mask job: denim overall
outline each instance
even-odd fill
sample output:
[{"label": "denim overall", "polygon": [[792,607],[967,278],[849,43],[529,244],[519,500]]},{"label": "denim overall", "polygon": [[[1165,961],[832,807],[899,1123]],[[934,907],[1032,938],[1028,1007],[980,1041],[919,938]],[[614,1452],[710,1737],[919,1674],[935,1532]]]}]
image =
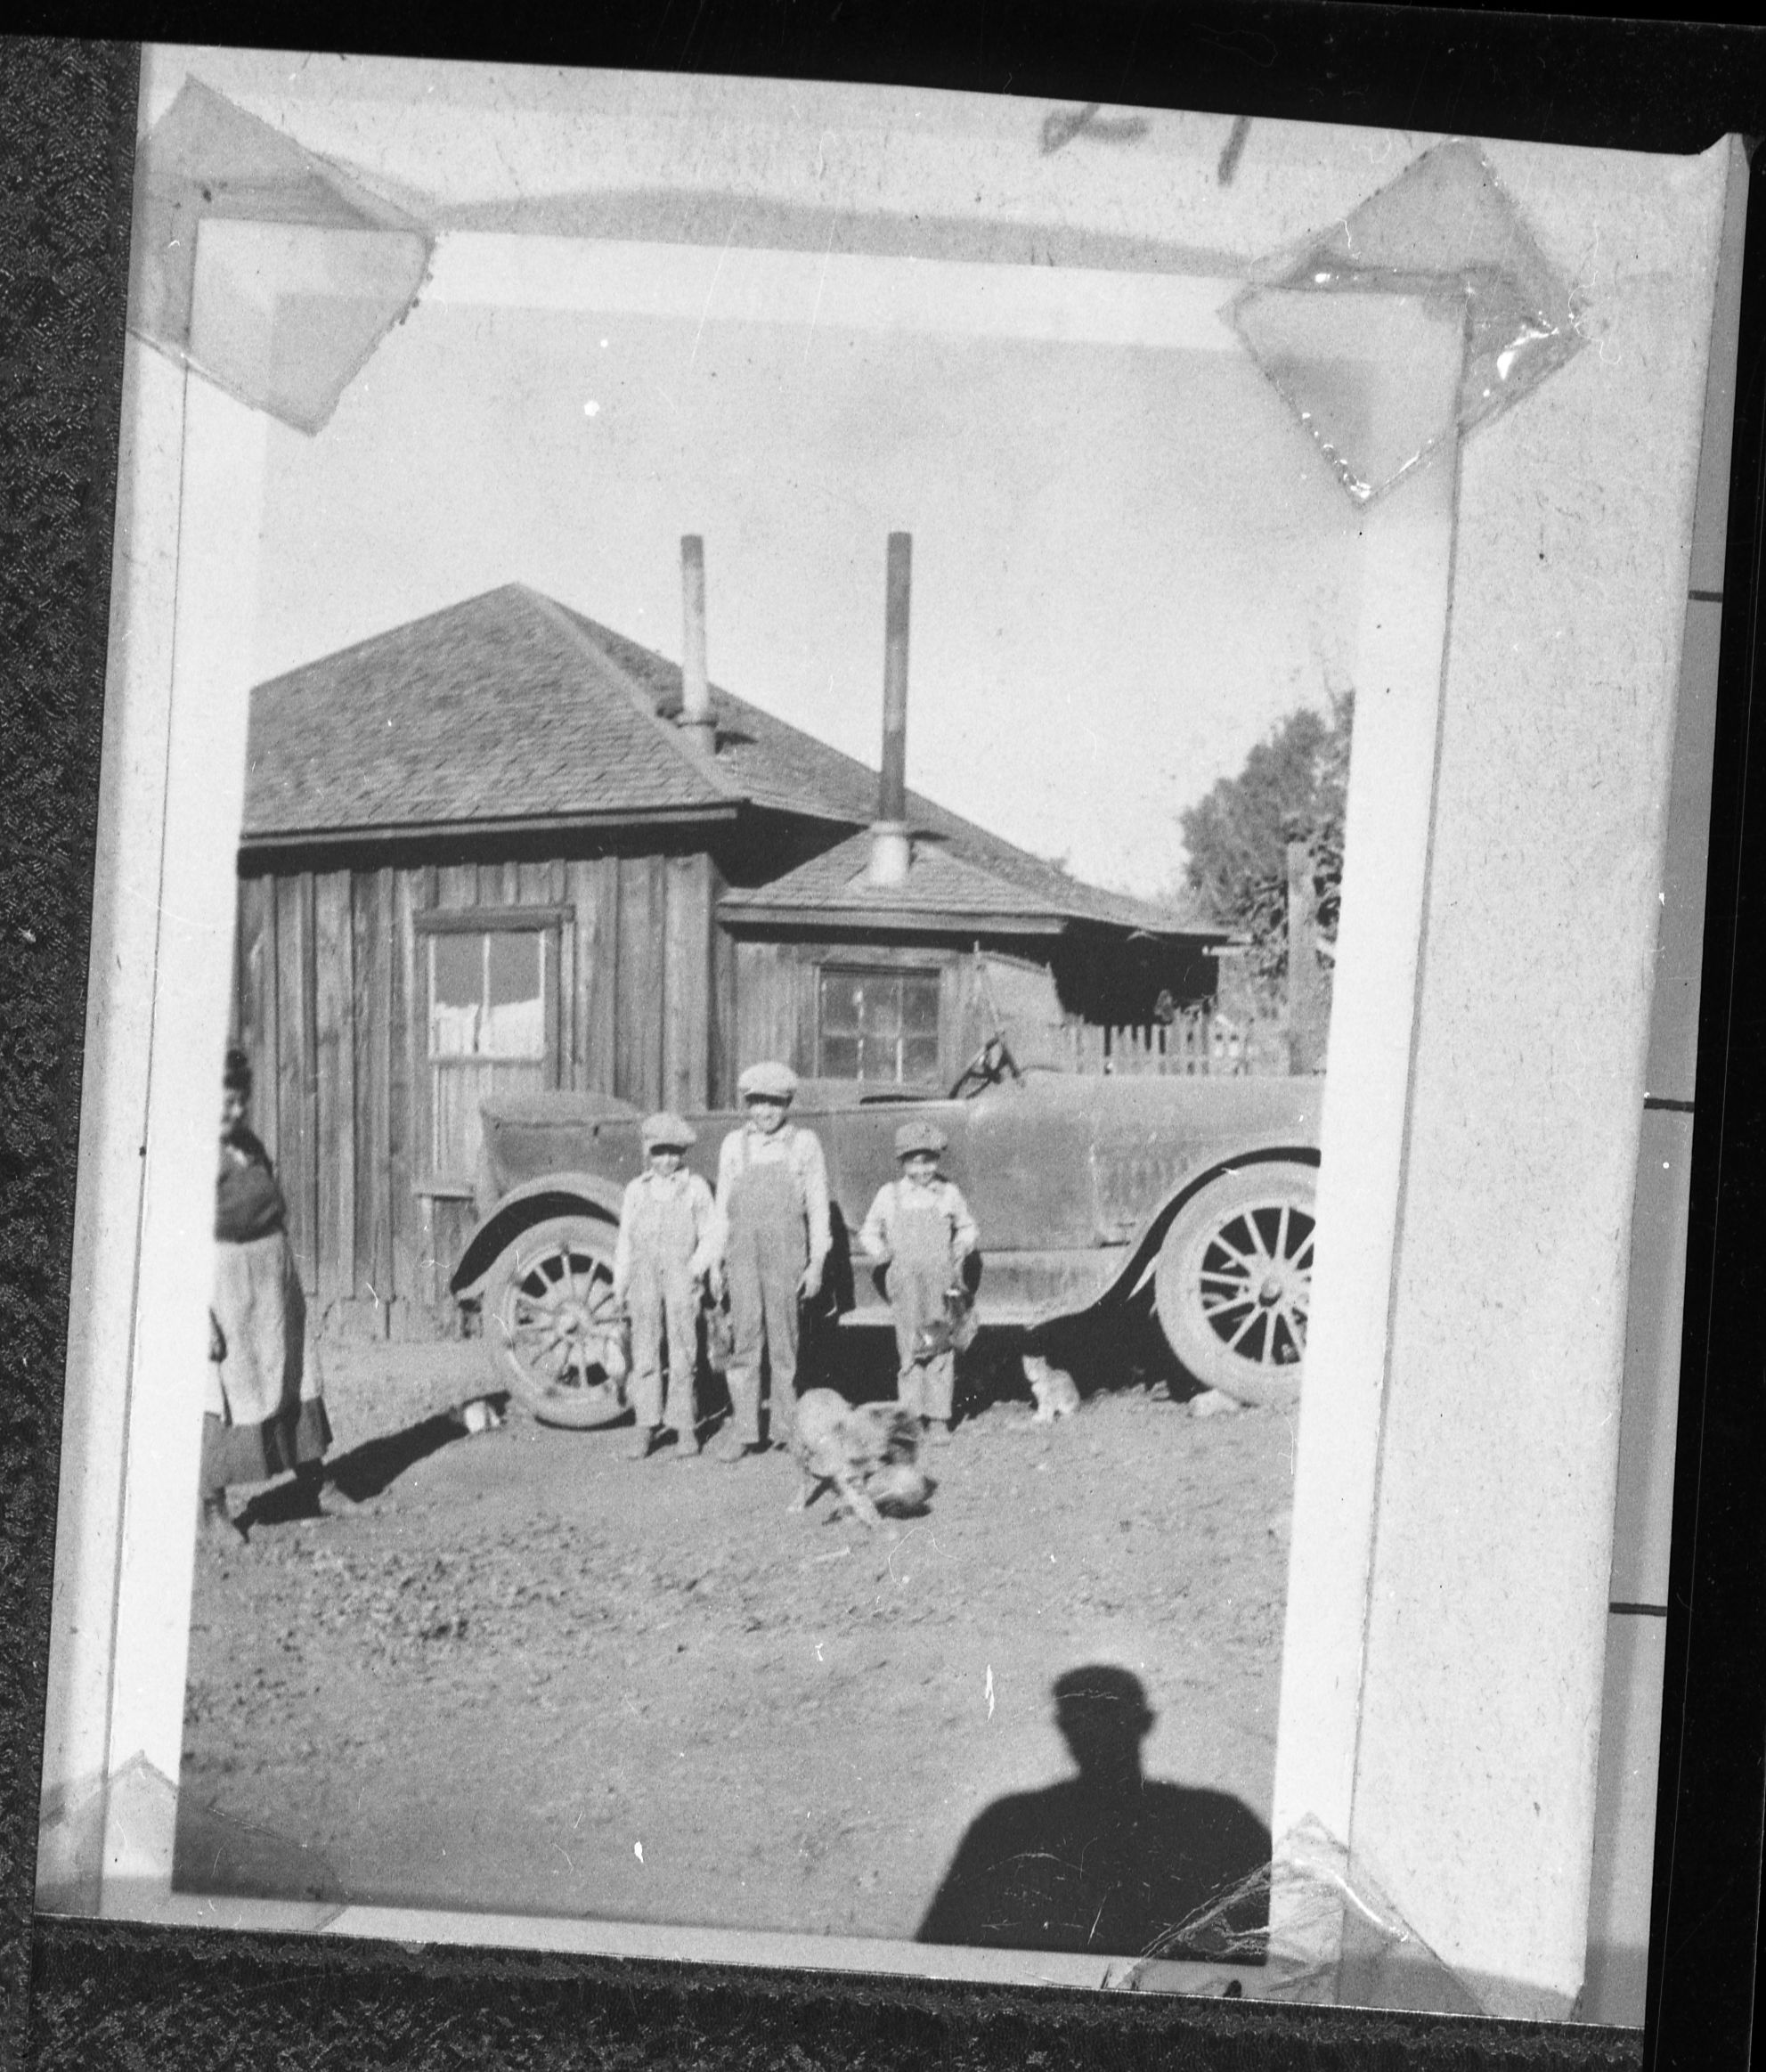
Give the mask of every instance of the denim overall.
[{"label": "denim overall", "polygon": [[795,1173],[784,1158],[756,1163],[748,1159],[745,1144],[743,1167],[731,1186],[727,1209],[728,1230],[727,1271],[734,1341],[733,1357],[726,1375],[737,1436],[748,1446],[760,1443],[761,1364],[764,1353],[770,1374],[769,1439],[776,1444],[788,1443],[793,1431],[801,1284],[810,1259],[805,1205]]},{"label": "denim overall", "polygon": [[632,1357],[631,1394],[638,1429],[654,1428],[663,1423],[662,1342],[665,1326],[669,1354],[667,1422],[684,1441],[695,1432],[694,1391],[697,1358],[698,1296],[690,1265],[697,1241],[690,1195],[684,1172],[671,1181],[644,1180],[631,1228],[631,1266],[627,1298],[631,1326]]},{"label": "denim overall", "polygon": [[922,1327],[944,1318],[946,1296],[955,1272],[951,1226],[938,1187],[923,1187],[904,1179],[896,1184],[887,1284],[897,1337],[899,1356],[898,1401],[912,1413],[948,1424],[953,1414],[955,1356],[949,1350],[928,1358],[915,1358],[916,1339]]}]

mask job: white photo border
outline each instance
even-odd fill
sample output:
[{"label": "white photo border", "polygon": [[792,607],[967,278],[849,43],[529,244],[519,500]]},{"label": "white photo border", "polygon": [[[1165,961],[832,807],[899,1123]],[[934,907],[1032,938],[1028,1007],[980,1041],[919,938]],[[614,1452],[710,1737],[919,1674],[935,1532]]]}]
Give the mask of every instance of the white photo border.
[{"label": "white photo border", "polygon": [[[1673,307],[1709,306],[1729,159],[1723,150],[1674,167],[1683,208],[1646,226],[1649,254],[1599,257],[1608,222],[1634,225],[1665,164],[1624,155],[1491,144],[1485,149],[1510,191],[1550,220],[1544,241],[1583,266],[1592,350],[1448,467],[1420,473],[1369,519],[1397,526],[1402,497],[1448,488],[1446,582],[1455,601],[1445,670],[1438,646],[1386,657],[1370,681],[1428,702],[1427,728],[1413,726],[1396,763],[1430,775],[1420,830],[1363,817],[1351,869],[1410,898],[1415,923],[1357,978],[1339,964],[1338,1014],[1403,1058],[1404,1099],[1370,1117],[1341,1093],[1352,1069],[1332,1049],[1326,1186],[1390,1228],[1360,1252],[1361,1293],[1338,1316],[1343,1350],[1310,1365],[1302,1425],[1282,1719],[1331,1717],[1278,1755],[1277,1839],[1306,1813],[1342,1836],[1492,2012],[1567,2013],[1581,1980],[1615,1462],[1631,1174],[1636,1166],[1666,791],[1705,366],[1697,353],[1656,355],[1648,392],[1596,371],[1625,367],[1627,350],[1648,358]],[[1570,712],[1555,746],[1567,755],[1584,744],[1640,835],[1608,909],[1624,948],[1579,1139],[1618,1238],[1571,1262],[1606,1298],[1583,1367],[1568,1378],[1576,1410],[1594,1428],[1548,1550],[1564,1557],[1570,1584],[1532,1644],[1583,1697],[1575,1733],[1552,1750],[1565,1813],[1546,1860],[1580,1865],[1575,1890],[1526,1893],[1491,1923],[1466,1892],[1418,1889],[1404,1859],[1415,1831],[1398,1792],[1384,1825],[1357,1833],[1357,1790],[1380,1780],[1362,1725],[1368,1677],[1382,1669],[1369,1573],[1379,1573],[1381,1481],[1392,1464],[1388,1416],[1393,1329],[1428,1306],[1428,1277],[1405,1278],[1398,1174],[1464,1114],[1432,1106],[1443,1084],[1477,1080],[1450,1029],[1466,948],[1429,869],[1445,808],[1457,827],[1478,788],[1440,734],[1471,710],[1454,673],[1509,655],[1510,676],[1485,706],[1548,690],[1552,659],[1540,638],[1574,621],[1583,642],[1583,680],[1636,684],[1629,747],[1603,748],[1605,711]],[[184,1301],[207,1231],[191,1226],[191,1204],[207,1212],[212,1073],[175,1062],[208,1056],[224,1026],[245,718],[217,619],[203,600],[239,592],[240,542],[256,541],[254,484],[239,445],[252,413],[131,340],[126,388],[45,1793],[64,1800],[135,1760],[176,1776],[187,1636],[197,1423],[184,1378],[201,1368],[202,1303]],[[1431,141],[1262,124],[1293,192],[1285,214],[1267,185],[1203,192],[1185,224],[1157,178],[1079,162],[1054,226],[1070,235],[1107,209],[1164,242],[1172,265],[1217,276],[1339,215],[1387,181]],[[885,132],[876,89],[548,76],[503,125],[528,150],[567,137],[576,167],[599,161],[615,187],[686,122],[770,125],[780,191],[816,192],[801,144],[819,115],[840,110],[858,140],[847,174]],[[325,1926],[346,1932],[832,1968],[845,1950],[822,1940],[329,1909]],[[1648,465],[1553,537],[1552,576],[1608,583],[1629,567],[1629,594],[1610,613],[1606,649],[1556,592],[1510,598],[1508,627],[1493,621],[1496,542],[1550,484],[1594,490],[1613,447],[1640,443]],[[918,94],[917,144],[937,133],[963,147],[891,175],[936,188],[950,210],[981,161],[991,203],[1025,159],[1043,110],[1030,104]],[[867,1945],[854,1967],[921,1975],[1101,1985],[1098,1964]],[[169,1840],[118,1801],[104,1826],[102,1911],[139,1917]],[[372,94],[328,100],[310,79],[297,110],[309,145],[346,156],[372,129]],[[233,68],[232,91],[272,77],[263,53],[149,52],[145,77]],[[1165,115],[1174,151],[1212,165],[1227,118]],[[1513,1623],[1505,1573],[1478,1597],[1466,1632],[1469,1656]],[[1544,1039],[1561,1024],[1564,999],[1534,973],[1527,1025]],[[1331,1289],[1355,1285],[1345,1246],[1322,1277],[1317,1329],[1329,1339]],[[1667,543],[1655,558],[1619,552],[1640,510]],[[165,1898],[152,1918],[216,1922],[219,1904]],[[1060,184],[1020,180],[1021,220],[1049,208]],[[227,1906],[236,1925],[287,1925],[288,1909]],[[1466,1805],[1415,1840],[1425,1856],[1471,1815]],[[1588,967],[1570,956],[1558,975],[1587,1014]],[[1554,915],[1583,890],[1572,869],[1545,887]],[[1523,1188],[1511,1211],[1524,1221],[1536,1203]],[[1403,1532],[1390,1527],[1383,1557],[1398,1559]]]}]

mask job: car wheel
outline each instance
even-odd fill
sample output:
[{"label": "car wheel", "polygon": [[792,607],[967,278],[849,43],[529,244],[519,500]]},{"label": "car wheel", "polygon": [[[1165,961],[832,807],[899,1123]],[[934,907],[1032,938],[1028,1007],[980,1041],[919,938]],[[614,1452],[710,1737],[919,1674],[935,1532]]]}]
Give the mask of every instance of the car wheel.
[{"label": "car wheel", "polygon": [[1154,1295],[1160,1322],[1172,1351],[1196,1382],[1251,1407],[1286,1404],[1298,1399],[1304,1356],[1313,1261],[1316,1175],[1312,1167],[1282,1160],[1241,1167],[1206,1187],[1178,1212],[1165,1238],[1155,1271]]},{"label": "car wheel", "polygon": [[621,1319],[613,1294],[614,1233],[607,1225],[590,1218],[566,1216],[543,1220],[521,1234],[501,1252],[486,1278],[481,1326],[498,1375],[541,1423],[584,1430],[615,1421],[627,1407],[619,1382],[608,1366],[608,1342],[617,1336]]}]

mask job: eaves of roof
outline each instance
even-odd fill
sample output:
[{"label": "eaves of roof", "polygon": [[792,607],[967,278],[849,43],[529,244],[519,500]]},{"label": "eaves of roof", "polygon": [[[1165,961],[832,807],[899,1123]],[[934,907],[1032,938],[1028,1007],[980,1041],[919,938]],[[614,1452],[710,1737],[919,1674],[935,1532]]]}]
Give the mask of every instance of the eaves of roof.
[{"label": "eaves of roof", "polygon": [[961,934],[1053,936],[1066,933],[1067,918],[1058,915],[983,908],[930,908],[924,905],[897,905],[881,898],[860,906],[851,902],[818,906],[811,903],[750,901],[728,893],[717,903],[720,920],[737,926],[842,930],[853,929],[930,936]]},{"label": "eaves of roof", "polygon": [[365,841],[441,841],[463,836],[598,833],[654,826],[715,824],[734,821],[739,809],[737,801],[712,804],[668,805],[609,812],[480,817],[464,824],[458,820],[404,822],[393,820],[284,828],[256,827],[241,835],[240,849],[247,852],[338,845]]}]

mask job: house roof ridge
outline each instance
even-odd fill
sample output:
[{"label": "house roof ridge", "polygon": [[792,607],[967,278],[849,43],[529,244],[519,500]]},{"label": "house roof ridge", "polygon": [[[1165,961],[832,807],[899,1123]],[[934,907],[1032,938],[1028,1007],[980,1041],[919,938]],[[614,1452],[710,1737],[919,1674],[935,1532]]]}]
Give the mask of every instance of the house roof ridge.
[{"label": "house roof ridge", "polygon": [[[496,785],[551,816],[586,810],[565,770],[499,734],[495,714],[476,691],[496,682],[510,691],[509,722],[523,712],[565,730],[584,772],[613,787],[618,804],[681,812],[738,809],[822,821],[842,844],[875,820],[878,776],[875,766],[720,683],[710,685],[720,736],[716,758],[703,757],[668,715],[680,705],[681,666],[650,647],[519,579],[509,579],[259,681],[252,689],[252,768],[248,776],[246,833],[329,828],[351,800],[350,825],[403,824],[414,802],[422,823],[486,819]],[[1097,924],[1164,932],[1197,926],[1172,906],[1095,885],[915,789],[906,800],[912,835],[1037,901]],[[305,688],[340,724],[336,746],[316,758],[292,746]],[[479,746],[451,779],[434,767],[440,724]],[[342,683],[359,678],[385,717],[387,734],[366,731],[361,692],[343,693]]]},{"label": "house roof ridge", "polygon": [[[878,772],[840,748],[726,687],[714,678],[708,678],[708,688],[714,702],[714,717],[741,724],[751,719],[763,727],[777,730],[819,758],[832,760],[844,766],[843,771],[875,794]],[[632,649],[667,674],[680,678],[681,665],[659,651],[568,605],[547,599],[574,624],[579,636],[594,641],[606,658],[631,681],[630,670],[598,643],[603,637],[617,649]],[[804,802],[798,810],[842,824],[857,831],[867,826],[875,816],[873,811],[850,812],[823,796]],[[766,804],[751,787],[738,794],[745,803]],[[641,699],[647,695],[640,686],[637,693]],[[658,714],[657,724],[668,723]]]},{"label": "house roof ridge", "polygon": [[523,583],[511,580],[384,628],[256,681],[250,688],[254,695],[306,674],[321,665],[338,663],[384,642],[406,636],[414,629],[464,612],[505,592],[520,592],[534,598],[540,595]]},{"label": "house roof ridge", "polygon": [[[1083,917],[1123,926],[1187,926],[1168,905],[1090,883],[1055,861],[1034,852],[910,787],[906,796],[914,836],[963,846],[967,860],[1008,877],[1014,869],[1039,881],[1034,890],[1046,900],[1064,896]],[[709,686],[725,717],[739,726],[745,719],[778,733],[827,764],[836,765],[844,780],[875,798],[877,770],[829,742],[712,680]],[[634,649],[670,675],[679,676],[679,665],[650,647],[566,605],[557,607],[590,638],[600,634],[617,647]],[[825,815],[861,832],[875,817],[874,807],[849,812],[824,796],[817,801]],[[752,788],[745,796],[761,804]]]},{"label": "house roof ridge", "polygon": [[505,586],[516,590],[577,649],[593,648],[597,658],[644,723],[655,733],[707,787],[723,799],[737,804],[748,803],[749,793],[709,762],[702,760],[680,737],[680,731],[657,714],[654,701],[615,657],[590,639],[585,628],[566,606],[526,584],[518,583]]}]

